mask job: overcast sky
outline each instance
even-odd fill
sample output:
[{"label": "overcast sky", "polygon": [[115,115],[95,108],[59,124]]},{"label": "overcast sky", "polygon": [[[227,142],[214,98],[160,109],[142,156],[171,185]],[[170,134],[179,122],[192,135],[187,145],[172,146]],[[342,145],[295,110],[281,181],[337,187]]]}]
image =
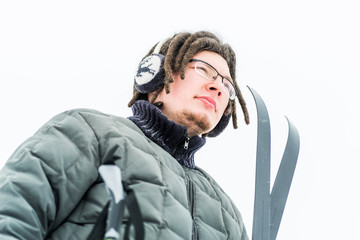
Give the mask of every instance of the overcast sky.
[{"label": "overcast sky", "polygon": [[360,115],[358,105],[360,98],[358,94],[360,78],[360,7],[358,1],[341,0],[335,1],[316,0],[290,1],[202,1],[38,1],[1,1],[0,6],[0,161],[1,167],[16,148],[54,115],[72,108],[90,108],[125,117],[132,113],[126,106],[131,96],[134,72],[140,60],[155,43],[180,31],[210,30],[216,33],[233,47],[237,55],[237,77],[248,105],[251,119],[251,126],[245,126],[239,114],[239,130],[228,127],[224,133],[215,139],[208,139],[207,145],[197,153],[196,164],[210,173],[233,199],[243,216],[247,230],[251,236],[254,194],[256,135],[256,111],[252,97],[246,86],[251,86],[262,96],[268,107],[272,126],[272,173],[274,177],[285,146],[287,134],[286,115],[298,129],[301,137],[301,148],[297,167],[278,235],[278,240],[329,239],[360,239],[359,152],[360,127],[358,122]]}]

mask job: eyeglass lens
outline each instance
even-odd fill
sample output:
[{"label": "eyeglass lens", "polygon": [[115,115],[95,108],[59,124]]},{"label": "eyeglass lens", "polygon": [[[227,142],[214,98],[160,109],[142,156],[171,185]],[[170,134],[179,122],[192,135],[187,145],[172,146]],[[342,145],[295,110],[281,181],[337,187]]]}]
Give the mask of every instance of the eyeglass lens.
[{"label": "eyeglass lens", "polygon": [[210,80],[215,80],[219,75],[222,77],[222,81],[224,88],[225,91],[228,95],[231,100],[235,99],[235,90],[230,80],[225,77],[224,77],[218,73],[215,69],[208,65],[202,62],[196,62],[195,65],[195,70],[201,75],[205,77]]}]

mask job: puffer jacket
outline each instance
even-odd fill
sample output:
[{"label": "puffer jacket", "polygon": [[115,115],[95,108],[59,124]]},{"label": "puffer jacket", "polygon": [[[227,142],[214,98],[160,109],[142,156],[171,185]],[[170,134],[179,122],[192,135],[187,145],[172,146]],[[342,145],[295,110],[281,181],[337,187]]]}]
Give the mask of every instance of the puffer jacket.
[{"label": "puffer jacket", "polygon": [[[181,240],[185,239],[220,240],[224,239],[243,240],[248,239],[240,213],[231,200],[208,174],[200,168],[189,168],[180,164],[168,152],[145,136],[138,126],[128,119],[105,114],[93,110],[79,109],[59,114],[48,122],[33,136],[24,142],[12,155],[0,173],[0,240],[19,239],[86,239],[109,198],[102,180],[98,173],[98,167],[102,164],[113,160],[121,170],[123,184],[135,193],[144,222],[145,239]],[[127,214],[125,214],[123,227],[128,223]]]}]

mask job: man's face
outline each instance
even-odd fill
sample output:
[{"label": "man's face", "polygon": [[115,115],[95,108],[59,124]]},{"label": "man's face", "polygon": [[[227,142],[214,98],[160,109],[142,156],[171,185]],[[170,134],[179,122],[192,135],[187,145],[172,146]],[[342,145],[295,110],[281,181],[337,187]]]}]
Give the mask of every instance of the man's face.
[{"label": "man's face", "polygon": [[[224,91],[222,83],[222,78],[219,76],[213,81],[207,79],[195,71],[195,62],[190,62],[185,72],[185,78],[182,80],[179,72],[173,75],[174,82],[170,84],[170,93],[167,95],[164,89],[155,100],[164,102],[162,109],[163,114],[178,124],[187,127],[188,131],[188,136],[200,135],[211,131],[217,124],[221,118],[229,102],[229,97]],[[192,58],[204,61],[216,68],[219,73],[224,76],[230,78],[230,72],[226,61],[223,57],[216,53],[208,51],[203,51],[194,55]]]}]

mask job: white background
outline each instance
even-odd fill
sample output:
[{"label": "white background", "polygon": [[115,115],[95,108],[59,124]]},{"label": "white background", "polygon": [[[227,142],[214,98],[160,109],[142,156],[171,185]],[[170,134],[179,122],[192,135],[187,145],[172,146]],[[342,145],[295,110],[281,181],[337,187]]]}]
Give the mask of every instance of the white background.
[{"label": "white background", "polygon": [[19,144],[29,137],[43,124],[56,114],[72,108],[91,108],[116,115],[129,116],[131,112],[126,105],[131,97],[133,76],[138,62],[155,43],[180,31],[210,30],[218,34],[233,47],[237,55],[237,77],[249,107],[252,122],[250,126],[245,126],[239,113],[239,130],[234,130],[230,127],[216,139],[209,139],[207,144],[197,155],[196,164],[210,172],[235,202],[242,214],[250,237],[252,225],[256,139],[256,109],[246,85],[252,86],[263,98],[271,115],[273,175],[275,174],[286,142],[287,130],[284,114],[297,126],[301,137],[301,150],[293,182],[278,236],[278,240],[301,239],[360,239],[359,155],[359,115],[360,45],[360,9],[358,1],[343,0],[263,1],[162,1],[0,1],[0,160],[2,166]]}]

